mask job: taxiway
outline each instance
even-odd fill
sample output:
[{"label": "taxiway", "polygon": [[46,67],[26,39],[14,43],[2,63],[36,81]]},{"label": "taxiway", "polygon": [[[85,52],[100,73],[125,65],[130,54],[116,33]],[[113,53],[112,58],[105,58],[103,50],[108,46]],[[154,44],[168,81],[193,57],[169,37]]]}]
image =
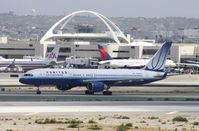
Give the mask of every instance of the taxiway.
[{"label": "taxiway", "polygon": [[124,101],[106,102],[98,102],[94,101],[96,102],[5,102],[0,102],[0,113],[24,113],[28,112],[45,113],[53,112],[57,113],[66,112],[199,112],[199,102],[180,102],[172,101],[168,102],[158,101],[141,101],[137,102],[133,101],[123,102]]}]

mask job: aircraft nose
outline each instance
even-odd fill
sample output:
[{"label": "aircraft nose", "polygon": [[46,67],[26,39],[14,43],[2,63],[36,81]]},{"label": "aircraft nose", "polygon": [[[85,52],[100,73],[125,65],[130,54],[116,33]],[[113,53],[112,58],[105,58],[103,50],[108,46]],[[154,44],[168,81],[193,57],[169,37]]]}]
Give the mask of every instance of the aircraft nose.
[{"label": "aircraft nose", "polygon": [[19,81],[21,83],[23,83],[23,78],[20,78]]},{"label": "aircraft nose", "polygon": [[27,81],[26,78],[21,77],[19,80],[20,83],[26,84]]}]

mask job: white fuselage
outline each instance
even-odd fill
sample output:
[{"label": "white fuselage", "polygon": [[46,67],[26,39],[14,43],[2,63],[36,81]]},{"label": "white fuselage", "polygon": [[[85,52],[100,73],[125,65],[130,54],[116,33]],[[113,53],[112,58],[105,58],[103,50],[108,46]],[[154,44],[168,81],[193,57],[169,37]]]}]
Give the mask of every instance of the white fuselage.
[{"label": "white fuselage", "polygon": [[165,72],[156,72],[147,70],[131,69],[53,69],[47,68],[49,69],[37,69],[29,71],[23,76],[20,78],[20,82],[26,84],[39,85],[37,86],[44,85],[50,85],[69,84],[73,86],[73,87],[78,86],[83,86],[90,82],[98,82],[109,83],[110,85],[117,86],[129,86],[139,84],[144,84],[159,80],[164,78]]},{"label": "white fuselage", "polygon": [[[99,64],[107,66],[116,68],[127,67],[137,68],[141,67],[140,68],[145,66],[149,61],[149,59],[120,59],[122,60],[118,59],[113,59],[115,60],[110,60],[100,61]],[[177,65],[171,60],[166,60],[165,67],[174,67]]]},{"label": "white fuselage", "polygon": [[19,67],[23,69],[24,70],[28,70],[32,69],[39,68],[46,66],[48,66],[46,65],[50,62],[42,59],[0,59],[0,67],[6,68],[7,67],[13,63],[16,67]]}]

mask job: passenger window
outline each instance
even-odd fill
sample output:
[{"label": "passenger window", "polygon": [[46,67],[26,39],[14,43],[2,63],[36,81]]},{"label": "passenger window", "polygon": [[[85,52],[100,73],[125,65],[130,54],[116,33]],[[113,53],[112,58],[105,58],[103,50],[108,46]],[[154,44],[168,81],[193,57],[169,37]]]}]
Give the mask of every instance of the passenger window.
[{"label": "passenger window", "polygon": [[24,74],[24,76],[33,76],[33,74]]}]

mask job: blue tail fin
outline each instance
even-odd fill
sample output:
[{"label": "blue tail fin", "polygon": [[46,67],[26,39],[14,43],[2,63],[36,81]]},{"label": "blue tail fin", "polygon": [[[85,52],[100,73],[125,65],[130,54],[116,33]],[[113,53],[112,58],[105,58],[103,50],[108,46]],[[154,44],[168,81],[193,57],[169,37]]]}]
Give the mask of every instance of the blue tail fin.
[{"label": "blue tail fin", "polygon": [[146,65],[144,68],[146,70],[160,71],[164,71],[165,67],[165,63],[168,55],[168,53],[172,44],[172,42],[165,42],[162,46],[155,54]]},{"label": "blue tail fin", "polygon": [[112,60],[111,56],[110,56],[106,50],[102,45],[98,44],[98,49],[100,53],[101,60]]}]

